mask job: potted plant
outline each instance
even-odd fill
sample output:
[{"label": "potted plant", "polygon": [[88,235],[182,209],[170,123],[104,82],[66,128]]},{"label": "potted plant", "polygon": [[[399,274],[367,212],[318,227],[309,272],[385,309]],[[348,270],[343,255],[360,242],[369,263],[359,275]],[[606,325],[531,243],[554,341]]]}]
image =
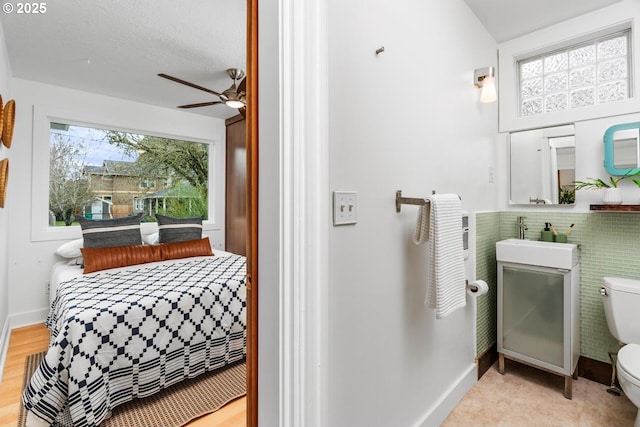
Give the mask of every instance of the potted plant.
[{"label": "potted plant", "polygon": [[575,202],[575,190],[576,189],[571,186],[560,186],[559,189],[559,204],[574,204]]},{"label": "potted plant", "polygon": [[[586,181],[574,181],[575,186],[576,184],[575,190],[586,189],[605,189],[603,200],[603,204],[621,204],[622,202],[620,190],[617,185],[623,180],[632,176],[640,175],[640,171],[632,174],[631,170],[624,175],[614,177],[610,175],[608,182],[599,178],[593,178],[587,177]],[[640,180],[633,180],[640,188]]]},{"label": "potted plant", "polygon": [[640,179],[632,179],[632,180],[640,189]]}]

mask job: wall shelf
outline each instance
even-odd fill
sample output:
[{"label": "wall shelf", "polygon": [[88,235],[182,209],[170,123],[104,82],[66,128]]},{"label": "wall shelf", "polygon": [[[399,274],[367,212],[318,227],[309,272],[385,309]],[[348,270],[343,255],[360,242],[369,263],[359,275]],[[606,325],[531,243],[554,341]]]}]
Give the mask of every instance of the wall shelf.
[{"label": "wall shelf", "polygon": [[598,204],[590,204],[590,210],[595,211],[603,211],[626,212],[640,212],[640,205],[636,204],[622,204],[618,205]]}]

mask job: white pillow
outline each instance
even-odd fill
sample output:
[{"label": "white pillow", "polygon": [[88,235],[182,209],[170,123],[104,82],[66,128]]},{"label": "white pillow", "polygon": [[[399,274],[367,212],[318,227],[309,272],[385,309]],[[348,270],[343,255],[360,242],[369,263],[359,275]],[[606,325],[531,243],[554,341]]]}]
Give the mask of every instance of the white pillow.
[{"label": "white pillow", "polygon": [[83,247],[83,238],[74,240],[73,240],[63,244],[56,249],[56,254],[65,258],[75,258],[83,256],[80,249]]}]

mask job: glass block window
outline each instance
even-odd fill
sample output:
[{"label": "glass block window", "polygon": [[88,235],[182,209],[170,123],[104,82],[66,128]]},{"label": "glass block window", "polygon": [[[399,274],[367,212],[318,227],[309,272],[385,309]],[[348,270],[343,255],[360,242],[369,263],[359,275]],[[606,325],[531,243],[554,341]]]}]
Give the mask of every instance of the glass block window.
[{"label": "glass block window", "polygon": [[519,116],[530,116],[623,100],[630,97],[630,85],[629,30],[618,33],[518,61],[519,81]]}]

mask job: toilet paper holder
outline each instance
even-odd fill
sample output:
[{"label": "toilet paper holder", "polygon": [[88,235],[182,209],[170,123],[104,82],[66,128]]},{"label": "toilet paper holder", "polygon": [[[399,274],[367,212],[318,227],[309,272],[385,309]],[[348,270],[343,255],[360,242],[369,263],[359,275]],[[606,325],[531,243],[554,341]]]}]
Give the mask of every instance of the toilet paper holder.
[{"label": "toilet paper holder", "polygon": [[479,290],[478,286],[473,283],[470,283],[469,280],[465,280],[466,285],[466,289],[470,290],[472,292],[476,292]]},{"label": "toilet paper holder", "polygon": [[467,293],[473,296],[482,296],[488,292],[488,285],[485,281],[481,280],[476,280],[470,283],[469,280],[465,280]]}]

